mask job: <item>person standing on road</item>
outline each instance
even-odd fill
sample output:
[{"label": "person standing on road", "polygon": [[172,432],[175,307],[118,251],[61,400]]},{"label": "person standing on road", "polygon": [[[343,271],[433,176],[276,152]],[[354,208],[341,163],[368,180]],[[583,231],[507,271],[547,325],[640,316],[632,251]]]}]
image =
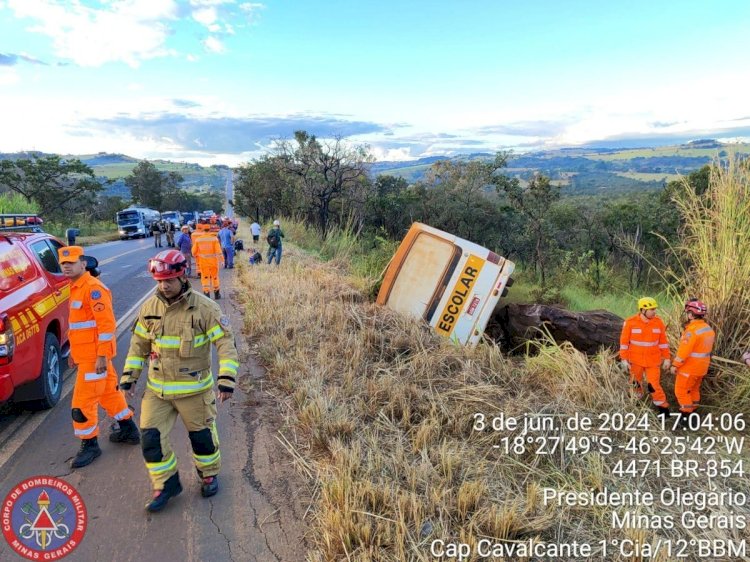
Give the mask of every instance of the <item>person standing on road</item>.
[{"label": "person standing on road", "polygon": [[176,239],[176,246],[185,258],[187,263],[186,270],[186,274],[189,278],[192,273],[192,239],[190,235],[190,230],[189,226],[185,225],[181,228],[181,232]]},{"label": "person standing on road", "polygon": [[152,499],[146,505],[147,511],[156,512],[165,507],[169,499],[181,493],[182,489],[177,468],[177,460],[170,443],[169,436],[178,415],[186,427],[192,448],[194,463],[201,482],[201,496],[208,497],[217,494],[220,463],[219,441],[216,425],[217,407],[211,363],[211,342],[216,347],[219,361],[218,386],[220,403],[230,399],[235,387],[239,363],[229,320],[217,304],[192,289],[185,275],[186,260],[178,250],[164,250],[149,261],[148,269],[157,284],[157,290],[140,308],[120,385],[131,397],[146,360],[150,358],[146,389],[142,402],[140,424],[143,435],[142,450],[154,492]]},{"label": "person standing on road", "polygon": [[224,259],[224,268],[230,269],[234,268],[234,237],[231,229],[230,228],[231,222],[225,222],[221,230],[219,231],[218,236],[221,246]]},{"label": "person standing on road", "polygon": [[154,239],[154,247],[162,247],[161,234],[161,228],[158,220],[152,223],[151,229]]},{"label": "person standing on road", "polygon": [[666,329],[662,320],[656,315],[657,303],[655,299],[649,297],[645,297],[638,300],[639,313],[626,319],[624,323],[620,338],[620,356],[623,367],[627,369],[630,374],[630,383],[638,397],[644,396],[644,374],[645,376],[645,389],[651,396],[652,402],[658,410],[660,415],[669,416],[669,404],[661,383],[661,369],[670,369],[670,355],[669,346],[666,336]]},{"label": "person standing on road", "polygon": [[198,263],[201,276],[201,282],[204,295],[210,297],[211,290],[213,290],[215,299],[220,299],[219,262],[222,256],[221,249],[216,233],[205,231],[193,241],[193,246],[192,251]]},{"label": "person standing on road", "polygon": [[72,468],[80,468],[90,464],[102,454],[98,442],[98,408],[100,404],[110,416],[117,420],[118,427],[109,437],[110,441],[118,443],[138,444],[140,440],[139,432],[123,394],[117,387],[117,374],[111,360],[116,356],[116,325],[110,291],[101,281],[87,272],[83,249],[79,246],[66,246],[57,250],[63,273],[71,282],[69,309],[69,334],[71,362],[78,367],[71,405],[74,433],[81,441],[81,447],[71,464]]},{"label": "person standing on road", "polygon": [[261,227],[256,220],[250,225],[253,242],[257,244],[259,242],[259,238],[261,233]]},{"label": "person standing on road", "polygon": [[175,247],[175,232],[176,228],[174,223],[170,219],[165,222],[167,245],[169,247]]},{"label": "person standing on road", "polygon": [[702,381],[708,370],[715,338],[715,332],[704,320],[708,307],[701,301],[697,299],[690,299],[685,306],[685,312],[687,320],[671,370],[672,374],[676,375],[675,382],[675,394],[680,405],[681,423],[686,424],[688,416],[698,415],[695,411],[700,404],[700,388]]},{"label": "person standing on road", "polygon": [[280,262],[282,253],[282,239],[284,235],[280,228],[280,220],[274,220],[272,228],[267,236],[267,240],[269,247],[267,259],[270,265],[275,256],[276,264],[278,266]]}]

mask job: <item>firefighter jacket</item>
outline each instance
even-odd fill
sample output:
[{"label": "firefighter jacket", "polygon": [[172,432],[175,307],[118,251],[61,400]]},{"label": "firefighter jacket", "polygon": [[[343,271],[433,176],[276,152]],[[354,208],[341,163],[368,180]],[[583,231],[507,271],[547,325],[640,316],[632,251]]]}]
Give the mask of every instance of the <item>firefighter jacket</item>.
[{"label": "firefighter jacket", "polygon": [[147,387],[163,398],[179,398],[201,393],[213,388],[214,380],[211,370],[211,343],[216,346],[219,359],[218,385],[230,389],[234,389],[239,366],[238,357],[229,321],[215,302],[189,288],[171,305],[157,290],[142,306],[135,324],[121,383],[136,382],[148,358],[150,358]]},{"label": "firefighter jacket", "polygon": [[192,251],[197,260],[204,261],[209,261],[213,259],[218,261],[223,258],[222,250],[217,236],[213,233],[203,233],[205,234],[194,239]]},{"label": "firefighter jacket", "polygon": [[85,272],[80,278],[71,284],[69,307],[69,338],[71,349],[71,354],[75,363],[79,364],[96,361],[97,356],[102,356],[108,359],[115,357],[116,351],[116,324],[110,291],[101,281],[91,276],[89,272]]},{"label": "firefighter jacket", "polygon": [[667,341],[665,325],[659,316],[645,322],[639,313],[626,319],[624,323],[620,338],[620,358],[638,366],[647,367],[659,366],[662,361],[670,358],[669,346]]},{"label": "firefighter jacket", "polygon": [[695,376],[704,376],[708,370],[716,332],[702,319],[694,319],[687,324],[681,337],[679,346],[673,364],[679,372]]}]

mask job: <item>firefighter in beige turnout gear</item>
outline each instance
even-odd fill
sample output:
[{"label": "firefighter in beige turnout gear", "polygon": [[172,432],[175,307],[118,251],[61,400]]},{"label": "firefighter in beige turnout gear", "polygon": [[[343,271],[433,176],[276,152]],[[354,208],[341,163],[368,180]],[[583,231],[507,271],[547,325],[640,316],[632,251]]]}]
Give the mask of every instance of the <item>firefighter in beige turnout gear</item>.
[{"label": "firefighter in beige turnout gear", "polygon": [[216,346],[219,358],[218,388],[220,402],[230,398],[234,389],[239,366],[238,357],[228,319],[217,304],[191,288],[185,275],[186,259],[178,250],[165,250],[149,261],[149,270],[158,284],[158,290],[143,305],[136,321],[120,386],[131,394],[147,359],[149,363],[148,378],[142,404],[140,421],[143,454],[155,494],[145,508],[153,512],[162,510],[170,498],[179,494],[182,490],[177,469],[177,460],[168,438],[178,415],[189,432],[195,466],[202,481],[201,494],[208,498],[218,491],[218,475],[220,467],[219,441],[216,426],[217,407],[211,364],[211,343]]}]

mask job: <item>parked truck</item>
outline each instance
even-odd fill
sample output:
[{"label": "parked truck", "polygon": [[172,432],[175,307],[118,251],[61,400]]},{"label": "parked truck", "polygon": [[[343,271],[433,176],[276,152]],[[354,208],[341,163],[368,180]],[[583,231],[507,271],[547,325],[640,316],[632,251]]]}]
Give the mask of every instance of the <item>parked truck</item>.
[{"label": "parked truck", "polygon": [[144,207],[132,206],[117,213],[116,220],[120,237],[123,240],[133,237],[145,238],[151,235],[150,227],[153,222],[160,220],[161,217],[158,211]]},{"label": "parked truck", "polygon": [[161,216],[162,220],[172,222],[175,226],[176,230],[179,230],[182,225],[185,224],[185,219],[179,211],[162,211]]},{"label": "parked truck", "polygon": [[415,221],[407,233],[387,268],[377,299],[377,303],[409,316],[424,320],[438,333],[460,344],[472,346],[477,344],[497,303],[512,283],[511,275],[515,267],[514,263],[479,245]]}]

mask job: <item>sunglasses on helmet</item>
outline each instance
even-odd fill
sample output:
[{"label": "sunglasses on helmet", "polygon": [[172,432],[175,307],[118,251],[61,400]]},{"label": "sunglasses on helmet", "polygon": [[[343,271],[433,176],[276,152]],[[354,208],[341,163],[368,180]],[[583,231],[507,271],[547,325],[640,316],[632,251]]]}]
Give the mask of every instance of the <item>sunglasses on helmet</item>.
[{"label": "sunglasses on helmet", "polygon": [[149,262],[149,272],[153,274],[158,273],[178,272],[182,271],[185,267],[185,263],[175,263],[171,264],[160,260],[152,259]]}]

